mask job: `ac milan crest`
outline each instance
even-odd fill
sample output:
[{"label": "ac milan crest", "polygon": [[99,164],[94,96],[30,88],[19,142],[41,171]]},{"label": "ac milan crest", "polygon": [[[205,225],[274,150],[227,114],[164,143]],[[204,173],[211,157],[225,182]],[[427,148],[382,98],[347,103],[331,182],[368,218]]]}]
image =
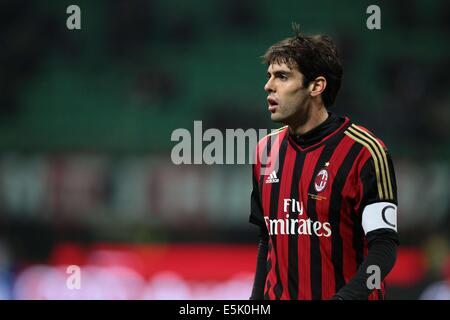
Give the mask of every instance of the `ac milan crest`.
[{"label": "ac milan crest", "polygon": [[326,168],[325,168],[321,170],[320,170],[315,179],[314,184],[315,190],[318,192],[320,192],[324,190],[327,184],[329,174]]}]

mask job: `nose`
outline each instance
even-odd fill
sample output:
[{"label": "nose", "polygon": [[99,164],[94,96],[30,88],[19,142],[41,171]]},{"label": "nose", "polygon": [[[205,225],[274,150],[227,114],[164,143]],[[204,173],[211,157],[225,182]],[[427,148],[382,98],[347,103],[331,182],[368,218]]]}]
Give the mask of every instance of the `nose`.
[{"label": "nose", "polygon": [[264,90],[269,93],[276,91],[274,90],[274,86],[272,80],[272,78],[269,78],[264,87]]}]

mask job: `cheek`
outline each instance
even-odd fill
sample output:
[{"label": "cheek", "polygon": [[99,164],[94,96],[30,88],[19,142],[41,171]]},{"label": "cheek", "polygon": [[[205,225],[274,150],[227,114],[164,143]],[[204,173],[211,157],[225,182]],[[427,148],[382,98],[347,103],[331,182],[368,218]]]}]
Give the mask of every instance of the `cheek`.
[{"label": "cheek", "polygon": [[288,107],[294,109],[302,105],[306,98],[306,97],[305,93],[301,90],[297,89],[297,90],[286,91],[284,102],[287,108]]}]

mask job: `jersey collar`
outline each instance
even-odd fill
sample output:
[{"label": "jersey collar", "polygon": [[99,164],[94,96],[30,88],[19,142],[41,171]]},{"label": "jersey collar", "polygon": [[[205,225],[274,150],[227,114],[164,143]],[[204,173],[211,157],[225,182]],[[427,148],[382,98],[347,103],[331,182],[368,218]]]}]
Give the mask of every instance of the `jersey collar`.
[{"label": "jersey collar", "polygon": [[302,150],[302,151],[318,144],[327,139],[331,136],[338,132],[344,125],[348,124],[349,120],[347,117],[342,117],[338,116],[332,112],[328,112],[328,118],[318,126],[303,134],[291,134],[288,129],[289,139],[298,147]]}]

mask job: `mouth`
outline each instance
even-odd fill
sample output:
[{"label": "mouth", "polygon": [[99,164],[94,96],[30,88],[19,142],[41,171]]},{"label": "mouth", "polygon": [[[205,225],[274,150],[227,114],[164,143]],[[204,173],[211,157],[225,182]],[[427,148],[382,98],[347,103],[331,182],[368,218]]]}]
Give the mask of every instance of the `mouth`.
[{"label": "mouth", "polygon": [[268,110],[273,113],[274,113],[276,109],[278,106],[278,102],[274,99],[270,97],[267,98],[267,99],[269,106],[268,105]]}]

